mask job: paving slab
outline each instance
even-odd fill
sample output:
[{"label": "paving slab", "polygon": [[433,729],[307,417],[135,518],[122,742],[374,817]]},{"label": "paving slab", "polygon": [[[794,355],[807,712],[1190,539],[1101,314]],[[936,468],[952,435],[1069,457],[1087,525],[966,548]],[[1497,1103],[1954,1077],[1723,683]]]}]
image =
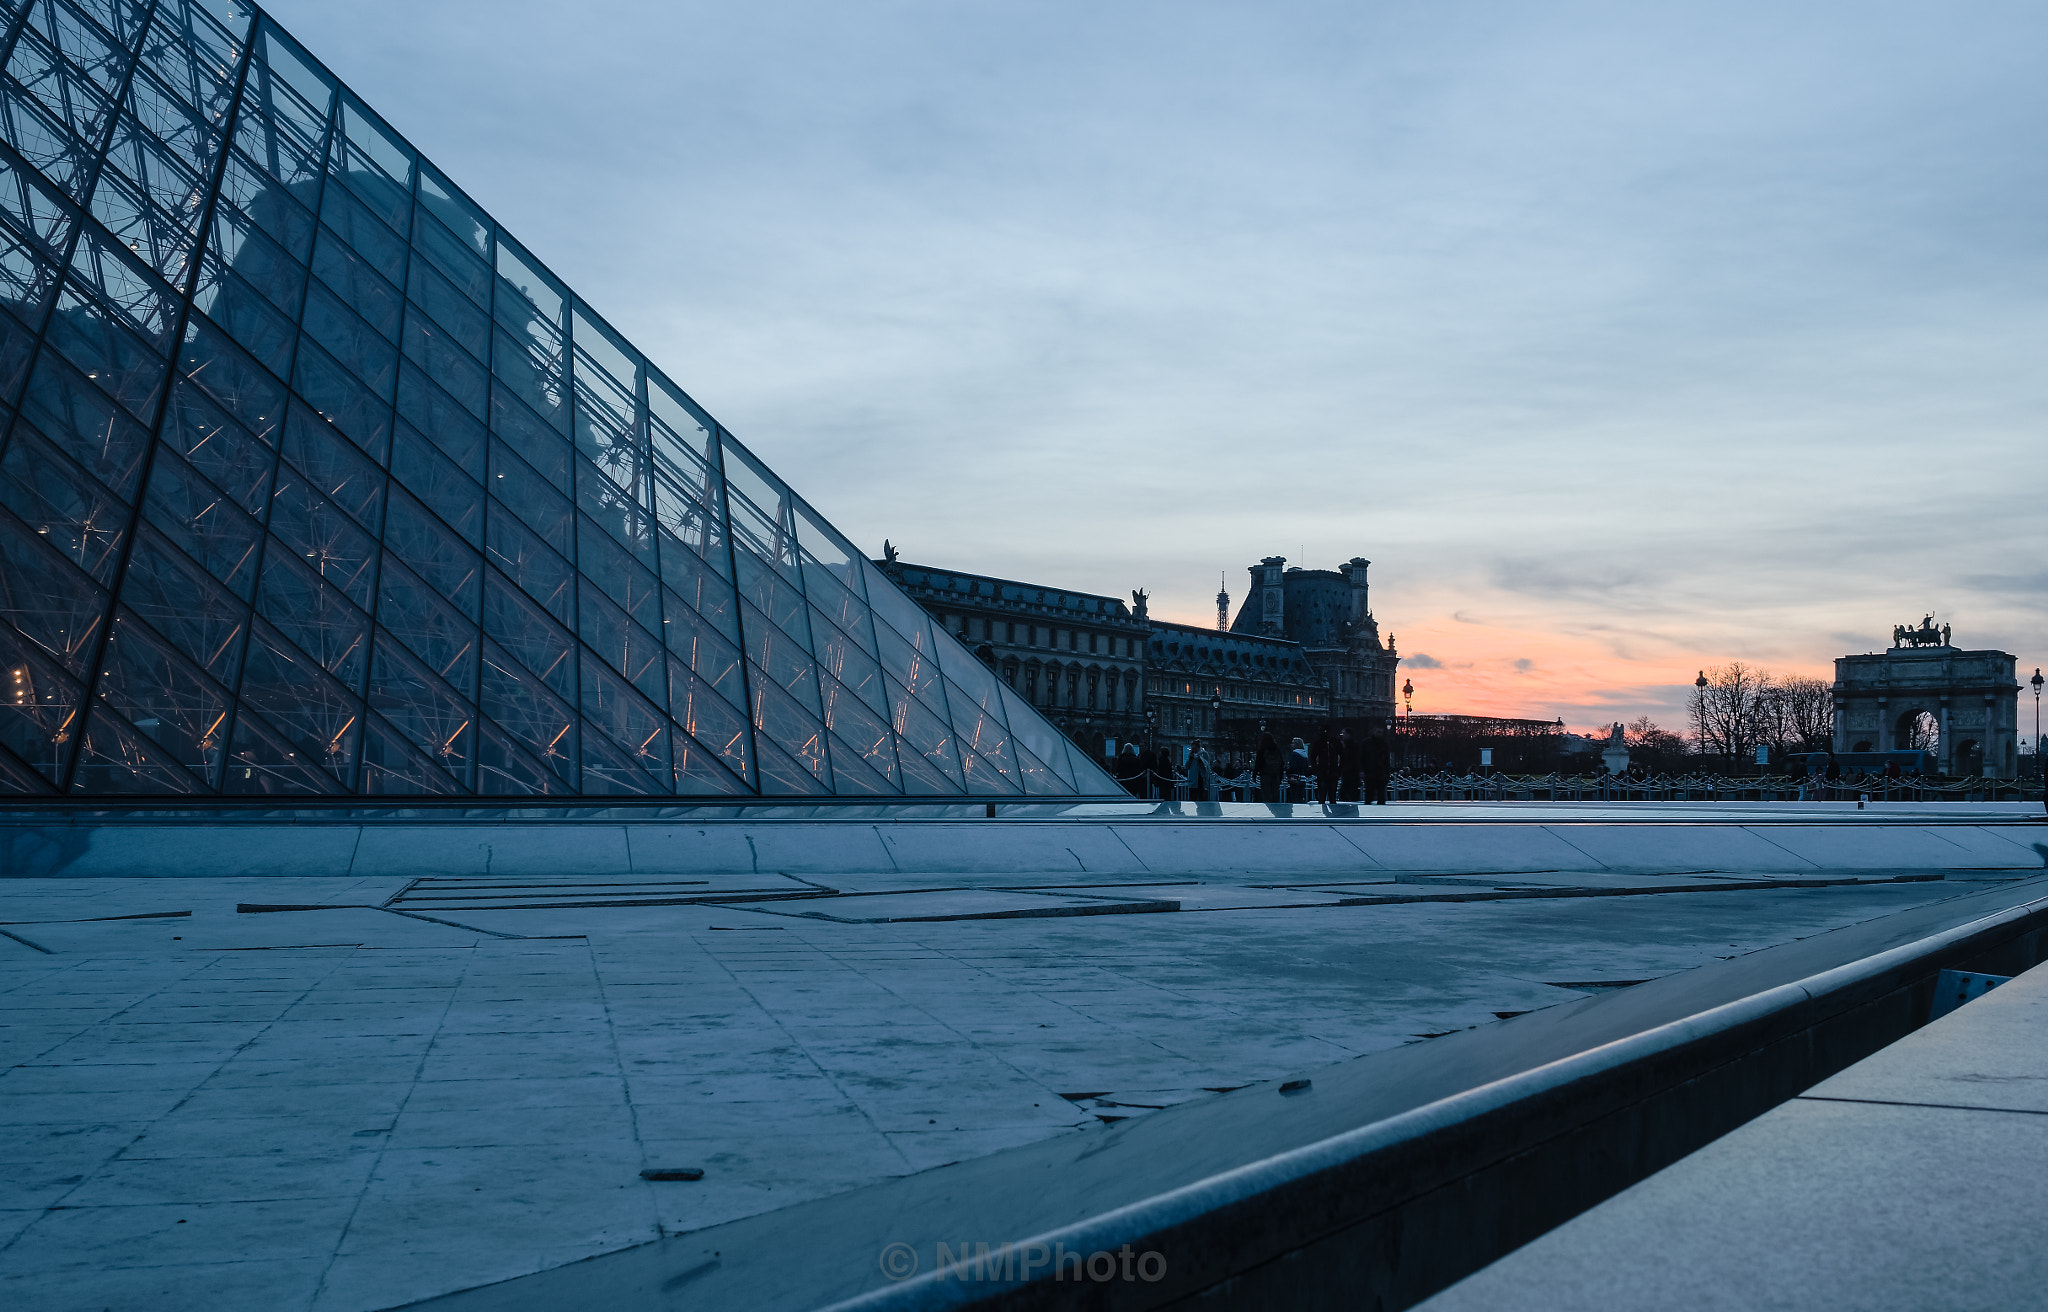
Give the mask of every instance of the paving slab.
[{"label": "paving slab", "polygon": [[1859,1309],[1875,1312],[2040,1307],[2048,1279],[2048,1247],[2040,1242],[2042,1162],[2048,1162],[2048,1117],[1794,1100],[1418,1306],[1419,1312],[1609,1312],[1619,1309]]},{"label": "paving slab", "polygon": [[1206,825],[1176,820],[1113,826],[1113,831],[1150,872],[1212,874],[1249,873],[1301,876],[1376,873],[1379,864],[1330,825]]},{"label": "paving slab", "polygon": [[2048,1114],[2048,969],[2037,968],[1995,988],[1943,1018],[1806,1091],[1805,1097],[1907,1103]]},{"label": "paving slab", "polygon": [[990,873],[1051,872],[1062,874],[1122,875],[1151,873],[1146,865],[1109,827],[1070,825],[1010,826],[986,823],[979,825],[896,824],[880,828],[879,835],[898,871],[906,873]]},{"label": "paving slab", "polygon": [[2040,1217],[2048,1192],[2048,967],[2038,967],[1895,1043],[1418,1305],[1419,1312],[1588,1312],[1636,1308],[1769,1309],[1995,1309],[2048,1306],[2048,1246],[2040,1241]]},{"label": "paving slab", "polygon": [[[1376,865],[1389,870],[1507,872],[1549,870],[1570,871],[1597,871],[1607,868],[1600,860],[1539,825],[1453,826],[1415,825],[1389,826],[1360,826],[1343,827],[1340,832]],[[1697,862],[1688,862],[1684,868],[1700,868]]]},{"label": "paving slab", "polygon": [[779,873],[809,875],[849,872],[893,873],[896,868],[871,823],[834,822],[813,824],[732,824],[687,826],[637,822],[626,827],[634,873],[751,874]]},{"label": "paving slab", "polygon": [[1179,909],[1179,903],[1169,898],[1133,895],[1122,889],[1096,897],[1071,894],[962,889],[878,895],[843,896],[747,905],[747,909],[763,914],[856,924],[1025,917],[1047,917],[1168,912]]},{"label": "paving slab", "polygon": [[625,832],[621,826],[584,824],[513,824],[468,826],[452,825],[364,826],[350,867],[352,874],[414,876],[431,875],[606,874],[631,869]]},{"label": "paving slab", "polygon": [[1777,825],[1751,831],[1801,859],[1832,868],[1895,869],[1960,869],[2020,865],[2020,854],[2007,855],[2002,846],[1957,843],[1945,837],[1949,830],[1898,825],[1876,826],[1821,826]]},{"label": "paving slab", "polygon": [[1609,825],[1587,824],[1546,826],[1549,831],[1606,868],[1615,870],[1675,872],[1817,870],[1821,866],[1769,841],[1769,835],[1737,826],[1708,824],[1671,825],[1665,824]]}]

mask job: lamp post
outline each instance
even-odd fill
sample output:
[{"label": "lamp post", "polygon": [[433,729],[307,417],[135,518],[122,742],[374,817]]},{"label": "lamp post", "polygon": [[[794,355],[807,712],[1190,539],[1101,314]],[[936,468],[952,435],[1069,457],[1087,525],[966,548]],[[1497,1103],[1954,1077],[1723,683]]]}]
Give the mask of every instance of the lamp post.
[{"label": "lamp post", "polygon": [[1709,685],[1702,669],[1695,681],[1696,694],[1695,715],[1700,735],[1702,752],[1704,752],[1707,726],[1705,699],[1706,690]]},{"label": "lamp post", "polygon": [[1412,715],[1412,698],[1414,690],[1411,678],[1404,681],[1402,691],[1406,715]]},{"label": "lamp post", "polygon": [[1157,711],[1148,704],[1144,712],[1147,734],[1146,755],[1147,767],[1147,777],[1144,783],[1146,797],[1151,797],[1159,775],[1156,747],[1155,731]]},{"label": "lamp post", "polygon": [[2044,781],[2044,787],[2048,787],[2048,768],[2044,768],[2041,750],[2041,698],[2044,682],[2044,678],[2041,670],[2038,666],[2030,681],[2036,703],[2036,720],[2034,741],[2037,772],[2042,774]]}]

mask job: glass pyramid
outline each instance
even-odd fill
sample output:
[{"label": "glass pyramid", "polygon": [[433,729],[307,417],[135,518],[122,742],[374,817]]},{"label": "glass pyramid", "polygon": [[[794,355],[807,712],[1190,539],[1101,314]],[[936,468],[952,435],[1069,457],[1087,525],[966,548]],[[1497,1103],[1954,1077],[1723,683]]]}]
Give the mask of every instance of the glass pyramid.
[{"label": "glass pyramid", "polygon": [[0,0],[0,432],[0,792],[26,794],[810,797],[1019,797],[1117,793],[1115,783],[904,595],[824,520],[263,14],[236,0]]}]

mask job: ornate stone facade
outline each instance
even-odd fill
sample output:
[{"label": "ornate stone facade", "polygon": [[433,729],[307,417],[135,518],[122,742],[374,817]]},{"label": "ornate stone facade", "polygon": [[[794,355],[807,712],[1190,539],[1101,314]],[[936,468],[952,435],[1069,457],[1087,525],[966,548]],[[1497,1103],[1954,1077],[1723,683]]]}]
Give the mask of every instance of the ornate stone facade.
[{"label": "ornate stone facade", "polygon": [[1327,687],[1328,714],[1335,719],[1385,720],[1395,715],[1395,681],[1399,658],[1391,636],[1383,643],[1369,605],[1368,559],[1354,558],[1334,570],[1287,569],[1284,557],[1274,556],[1248,567],[1253,586],[1231,627],[1231,633],[1286,639],[1298,644]]},{"label": "ornate stone facade", "polygon": [[1961,650],[1950,644],[1948,626],[1935,627],[1930,618],[1916,628],[1900,626],[1893,631],[1894,646],[1882,653],[1844,656],[1835,661],[1835,748],[1838,752],[1895,750],[1911,746],[1912,729],[1921,712],[1933,716],[1937,726],[1936,767],[1941,774],[2014,778],[2017,770],[2018,686],[2015,655],[1996,650]]},{"label": "ornate stone facade", "polygon": [[1213,741],[1248,737],[1241,728],[1265,720],[1280,725],[1328,718],[1331,699],[1330,687],[1300,644],[1283,638],[1154,622],[1147,651],[1146,677],[1158,742],[1179,745],[1198,739]]},{"label": "ornate stone facade", "polygon": [[1068,736],[1099,756],[1103,739],[1142,741],[1146,650],[1151,626],[1139,594],[1136,607],[1114,598],[901,562],[891,554],[876,563],[951,633],[976,653]]},{"label": "ornate stone facade", "polygon": [[1365,559],[1355,559],[1333,571],[1286,569],[1283,557],[1268,558],[1252,568],[1252,593],[1229,630],[1153,621],[1143,592],[1133,592],[1133,601],[902,562],[888,544],[878,566],[1075,741],[1099,754],[1105,739],[1177,746],[1199,739],[1249,746],[1261,721],[1284,733],[1308,732],[1318,721],[1392,719],[1397,660],[1391,637],[1383,644],[1368,605]]}]

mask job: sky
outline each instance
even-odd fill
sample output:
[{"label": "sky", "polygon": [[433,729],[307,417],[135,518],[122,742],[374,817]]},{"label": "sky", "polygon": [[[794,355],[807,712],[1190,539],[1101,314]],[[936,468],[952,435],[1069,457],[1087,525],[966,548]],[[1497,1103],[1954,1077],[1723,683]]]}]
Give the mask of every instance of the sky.
[{"label": "sky", "polygon": [[1736,660],[1811,675],[1933,611],[1963,646],[2016,652],[2023,677],[2048,660],[2047,223],[2048,8],[2035,3],[1642,3],[1512,0],[1175,3],[701,0],[276,0],[272,15],[866,551],[1116,597],[1145,587],[1155,617],[1212,624],[1219,574],[1241,604],[1250,565],[1271,554],[1314,569],[1370,558],[1375,618],[1397,640],[1417,710],[1555,718],[1579,728],[1646,715],[1677,729],[1696,670]]}]

